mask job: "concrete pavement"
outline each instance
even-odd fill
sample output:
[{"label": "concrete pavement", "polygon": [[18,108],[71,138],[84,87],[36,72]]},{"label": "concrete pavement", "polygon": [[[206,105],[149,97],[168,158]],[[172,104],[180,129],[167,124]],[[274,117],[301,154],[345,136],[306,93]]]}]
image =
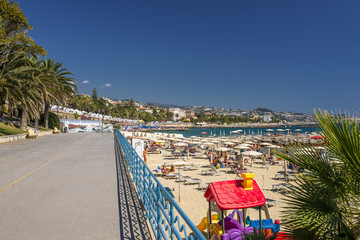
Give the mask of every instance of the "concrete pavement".
[{"label": "concrete pavement", "polygon": [[109,133],[80,133],[78,134],[65,134],[46,136],[32,140],[24,140],[0,145],[0,240],[7,240],[36,239],[57,240],[72,239],[87,240],[102,239],[100,240],[120,239],[119,226],[119,218],[117,190],[117,182],[113,134]]}]

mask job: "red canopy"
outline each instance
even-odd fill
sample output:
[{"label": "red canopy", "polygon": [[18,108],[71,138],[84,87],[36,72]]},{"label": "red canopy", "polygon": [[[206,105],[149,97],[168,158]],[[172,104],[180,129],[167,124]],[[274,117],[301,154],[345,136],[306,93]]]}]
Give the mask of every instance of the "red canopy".
[{"label": "red canopy", "polygon": [[207,134],[207,132],[202,132],[199,134]]},{"label": "red canopy", "polygon": [[243,180],[227,180],[229,181],[212,182],[207,189],[204,196],[208,202],[216,201],[217,204],[220,210],[241,209],[261,206],[265,204],[266,200],[260,188],[255,180],[253,180],[253,190],[244,190],[242,183]]},{"label": "red canopy", "polygon": [[314,137],[310,137],[310,139],[323,139],[323,137],[321,136],[312,136]]}]

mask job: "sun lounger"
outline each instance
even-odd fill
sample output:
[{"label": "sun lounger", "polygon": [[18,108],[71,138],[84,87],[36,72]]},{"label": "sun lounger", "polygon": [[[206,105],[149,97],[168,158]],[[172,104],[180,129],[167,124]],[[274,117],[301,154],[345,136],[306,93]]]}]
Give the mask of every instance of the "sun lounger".
[{"label": "sun lounger", "polygon": [[199,166],[191,165],[187,166],[184,166],[183,169],[184,171],[188,171],[197,170],[199,169]]},{"label": "sun lounger", "polygon": [[207,189],[210,184],[211,183],[204,183],[200,182],[198,185],[198,189],[201,190]]},{"label": "sun lounger", "polygon": [[163,157],[166,158],[172,158],[175,156],[171,153],[163,153]]},{"label": "sun lounger", "polygon": [[[172,179],[180,177],[179,176],[179,173],[166,173],[168,174],[164,174],[165,179]],[[180,174],[181,177],[183,175],[181,174]]]},{"label": "sun lounger", "polygon": [[202,182],[202,180],[198,178],[188,178],[190,179],[185,179],[184,183],[185,185],[192,184],[198,184]]},{"label": "sun lounger", "polygon": [[201,175],[212,175],[213,173],[213,171],[211,170],[202,170],[201,173]]},{"label": "sun lounger", "polygon": [[278,200],[275,200],[266,198],[266,203],[268,207],[273,206],[277,206],[277,204]]},{"label": "sun lounger", "polygon": [[[184,182],[188,179],[191,179],[191,177],[182,175],[180,175],[180,182]],[[178,182],[179,180],[179,178],[176,178],[175,181]]]}]

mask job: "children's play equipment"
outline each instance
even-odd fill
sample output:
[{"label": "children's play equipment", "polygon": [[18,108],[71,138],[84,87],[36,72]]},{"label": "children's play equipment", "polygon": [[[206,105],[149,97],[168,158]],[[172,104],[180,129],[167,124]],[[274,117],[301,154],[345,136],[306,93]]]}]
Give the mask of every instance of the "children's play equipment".
[{"label": "children's play equipment", "polygon": [[[254,179],[254,173],[242,173],[241,175],[244,179],[215,182],[211,183],[207,189],[204,196],[209,203],[209,207],[207,221],[203,220],[200,224],[202,228],[197,227],[200,231],[204,231],[204,224],[206,221],[207,229],[207,239],[216,240],[242,240],[244,234],[250,233],[254,231],[263,231],[267,234],[271,234],[280,230],[280,225],[278,220],[275,224],[271,218],[268,211],[265,198],[260,188]],[[250,220],[250,225],[247,226],[246,215],[246,210],[249,208],[257,208],[259,211],[259,220]],[[213,217],[217,215],[211,216],[212,211],[220,213],[221,219],[216,223],[214,223],[208,219],[214,220]],[[224,216],[227,210],[235,210],[226,217]],[[262,219],[261,209],[265,211],[266,219]]]}]

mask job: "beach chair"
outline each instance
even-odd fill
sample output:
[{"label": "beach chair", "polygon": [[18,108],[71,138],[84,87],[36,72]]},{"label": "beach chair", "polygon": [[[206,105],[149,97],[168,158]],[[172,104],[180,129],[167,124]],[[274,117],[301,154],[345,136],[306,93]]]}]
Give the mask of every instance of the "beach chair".
[{"label": "beach chair", "polygon": [[211,170],[202,170],[201,173],[201,175],[212,175],[213,173],[213,171]]},{"label": "beach chair", "polygon": [[194,184],[199,184],[203,181],[201,179],[197,178],[187,178],[189,179],[185,179],[184,183],[185,185]]},{"label": "beach chair", "polygon": [[276,206],[277,207],[278,200],[275,200],[266,198],[266,203],[267,207]]},{"label": "beach chair", "polygon": [[213,172],[214,177],[216,175],[221,175],[221,173],[219,169],[217,169],[212,165],[211,164],[211,169]]},{"label": "beach chair", "polygon": [[[180,182],[184,182],[188,179],[191,179],[192,177],[181,175],[180,176]],[[175,182],[179,182],[179,178],[175,178]]]},{"label": "beach chair", "polygon": [[198,182],[198,188],[199,190],[203,190],[207,189],[210,184],[211,183],[204,183],[200,182],[199,184]]},{"label": "beach chair", "polygon": [[[178,178],[179,177],[179,173],[166,173],[168,174],[164,174],[162,175],[166,178],[164,179],[171,179]],[[180,176],[183,176],[181,173]]]},{"label": "beach chair", "polygon": [[199,168],[200,167],[193,164],[190,165],[186,166],[183,167],[184,172],[185,171],[189,171],[198,170]]}]

